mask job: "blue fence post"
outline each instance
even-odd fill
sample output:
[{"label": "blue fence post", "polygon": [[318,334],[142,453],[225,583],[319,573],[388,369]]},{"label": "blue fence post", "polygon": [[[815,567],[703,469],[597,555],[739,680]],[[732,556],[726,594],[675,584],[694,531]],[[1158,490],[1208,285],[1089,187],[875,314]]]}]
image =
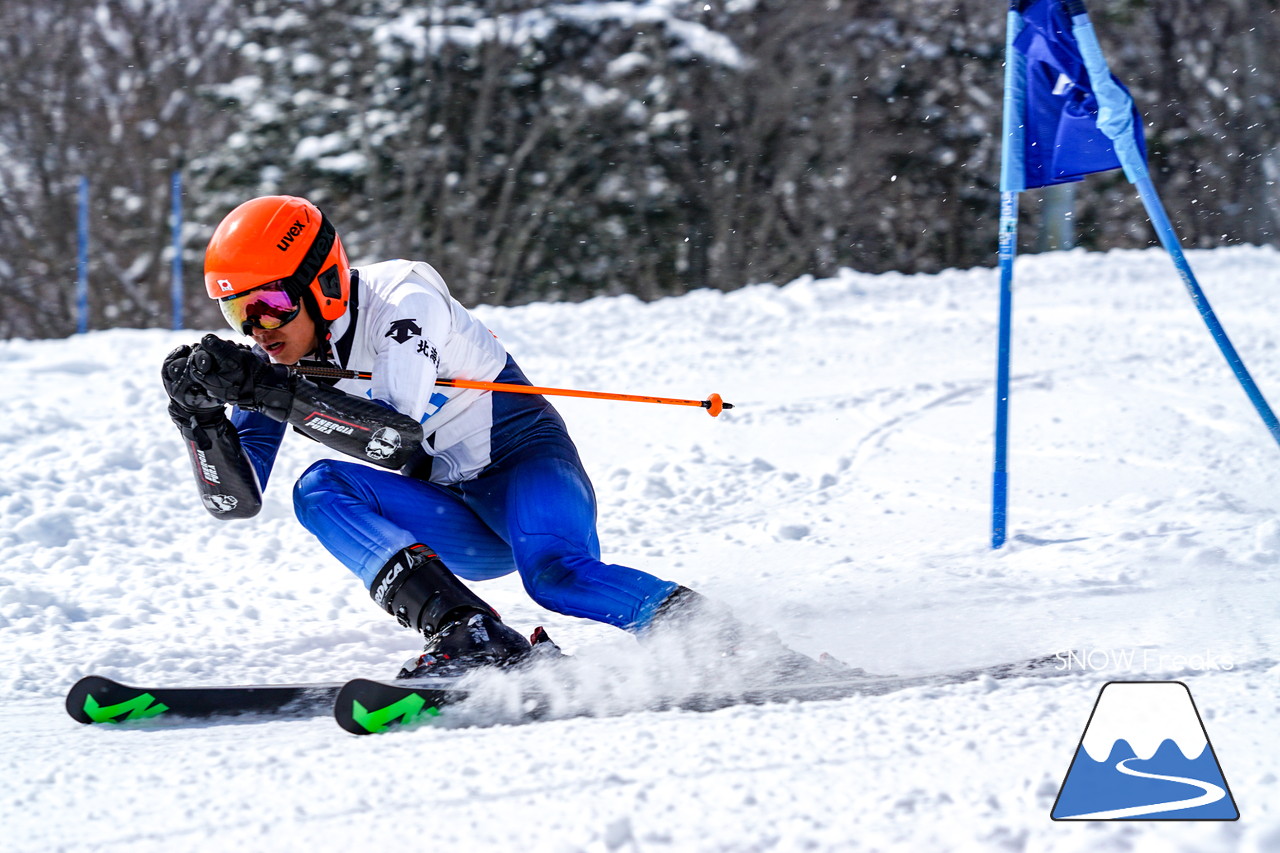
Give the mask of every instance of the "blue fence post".
[{"label": "blue fence post", "polygon": [[171,271],[172,329],[176,331],[183,329],[184,309],[184,295],[182,279],[183,267],[182,251],[183,247],[182,235],[183,219],[182,196],[182,178],[180,169],[175,169],[172,175],[171,194],[172,249],[173,253]]},{"label": "blue fence post", "polygon": [[78,239],[77,266],[77,333],[84,334],[88,329],[88,255],[89,223],[89,182],[87,176],[81,176],[79,182],[77,228]]}]

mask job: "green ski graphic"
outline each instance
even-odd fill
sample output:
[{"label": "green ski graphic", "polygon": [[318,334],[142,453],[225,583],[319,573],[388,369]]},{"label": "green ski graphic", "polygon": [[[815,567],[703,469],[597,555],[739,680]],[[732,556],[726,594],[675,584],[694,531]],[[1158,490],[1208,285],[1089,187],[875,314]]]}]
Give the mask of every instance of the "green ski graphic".
[{"label": "green ski graphic", "polygon": [[405,725],[417,722],[422,716],[438,716],[440,712],[438,707],[426,707],[426,701],[422,696],[411,693],[403,698],[378,710],[369,711],[357,700],[352,701],[352,719],[369,733],[376,733],[384,731],[399,718],[401,724]]},{"label": "green ski graphic", "polygon": [[157,701],[151,693],[143,693],[127,701],[102,707],[91,694],[85,697],[84,710],[94,723],[110,722],[119,722],[123,720],[148,719],[159,715],[169,710],[169,707]]}]

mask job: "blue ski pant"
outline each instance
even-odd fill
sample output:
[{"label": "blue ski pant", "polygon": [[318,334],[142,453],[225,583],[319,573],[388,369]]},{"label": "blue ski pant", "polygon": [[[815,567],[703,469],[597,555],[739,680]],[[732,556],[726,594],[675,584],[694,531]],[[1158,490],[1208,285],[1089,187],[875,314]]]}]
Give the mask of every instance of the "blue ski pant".
[{"label": "blue ski pant", "polygon": [[536,603],[555,612],[582,617],[633,630],[645,627],[676,584],[628,567],[601,562],[594,492],[573,444],[561,426],[506,453],[474,480],[446,486],[359,464],[333,460],[318,461],[303,474],[293,489],[295,510],[300,522],[369,587],[374,576],[398,550],[419,542],[435,550],[453,572],[464,579],[481,582],[517,571],[527,592]]}]

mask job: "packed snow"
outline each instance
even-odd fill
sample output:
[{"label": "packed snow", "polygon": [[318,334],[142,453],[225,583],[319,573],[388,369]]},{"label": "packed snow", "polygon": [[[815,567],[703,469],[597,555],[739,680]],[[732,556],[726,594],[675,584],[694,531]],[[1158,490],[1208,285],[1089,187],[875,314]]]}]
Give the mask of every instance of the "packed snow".
[{"label": "packed snow", "polygon": [[[287,440],[257,519],[220,523],[202,509],[157,376],[163,354],[203,332],[109,330],[62,340],[0,342],[0,636],[1,848],[15,850],[515,850],[548,851],[801,850],[1280,850],[1277,659],[1280,450],[1228,370],[1163,251],[1070,251],[1018,260],[1014,327],[1009,545],[988,547],[998,278],[991,268],[920,276],[855,274],[640,303],[632,297],[478,310],[537,384],[694,398],[717,392],[737,407],[713,419],[700,409],[564,399],[558,402],[596,483],[605,556],[698,588],[807,653],[827,652],[872,672],[920,674],[1062,651],[1071,668],[1055,677],[990,680],[839,700],[697,712],[640,710],[646,695],[683,677],[622,631],[540,610],[510,577],[476,586],[512,623],[526,631],[542,624],[597,684],[564,719],[488,726],[479,712],[364,739],[344,734],[330,719],[78,726],[62,709],[66,688],[89,672],[147,685],[328,681],[388,676],[419,647],[292,518],[290,484],[324,449],[296,435]],[[1133,679],[1181,679],[1190,689],[1241,814],[1239,822],[1052,822],[1049,812],[1103,684]],[[1240,247],[1189,253],[1207,293],[1260,387],[1280,404],[1280,253]]]}]

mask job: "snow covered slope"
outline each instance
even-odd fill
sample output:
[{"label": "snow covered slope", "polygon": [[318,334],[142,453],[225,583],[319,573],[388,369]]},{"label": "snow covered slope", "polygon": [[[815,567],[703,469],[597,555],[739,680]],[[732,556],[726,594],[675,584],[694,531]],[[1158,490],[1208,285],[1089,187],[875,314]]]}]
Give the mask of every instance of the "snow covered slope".
[{"label": "snow covered slope", "polygon": [[[1076,649],[1073,677],[981,683],[801,705],[567,719],[516,727],[422,729],[353,739],[327,719],[180,728],[78,727],[61,710],[66,686],[89,672],[154,684],[328,680],[389,674],[417,646],[291,518],[290,484],[322,449],[296,436],[287,441],[258,519],[220,524],[200,508],[157,376],[163,354],[200,334],[115,330],[60,341],[0,341],[0,774],[0,848],[19,850],[425,849],[620,850],[1280,850],[1277,623],[1280,612],[1280,452],[1230,374],[1163,252],[1072,252],[1019,259],[1013,362],[1010,545],[988,550],[996,285],[992,269],[917,276],[853,274],[645,303],[627,298],[480,311],[536,383],[692,398],[718,392],[738,407],[715,420],[694,409],[571,400],[558,402],[598,487],[605,556],[699,588],[811,653],[825,650],[872,671],[914,673]],[[1190,687],[1242,816],[1238,823],[1053,824],[1048,815],[1100,688],[1109,679],[1178,676]],[[1206,291],[1263,391],[1280,406],[1280,254],[1271,249],[1239,248],[1190,254]],[[587,662],[635,655],[635,641],[610,628],[538,610],[509,577],[480,587],[513,625],[540,625]]]}]

